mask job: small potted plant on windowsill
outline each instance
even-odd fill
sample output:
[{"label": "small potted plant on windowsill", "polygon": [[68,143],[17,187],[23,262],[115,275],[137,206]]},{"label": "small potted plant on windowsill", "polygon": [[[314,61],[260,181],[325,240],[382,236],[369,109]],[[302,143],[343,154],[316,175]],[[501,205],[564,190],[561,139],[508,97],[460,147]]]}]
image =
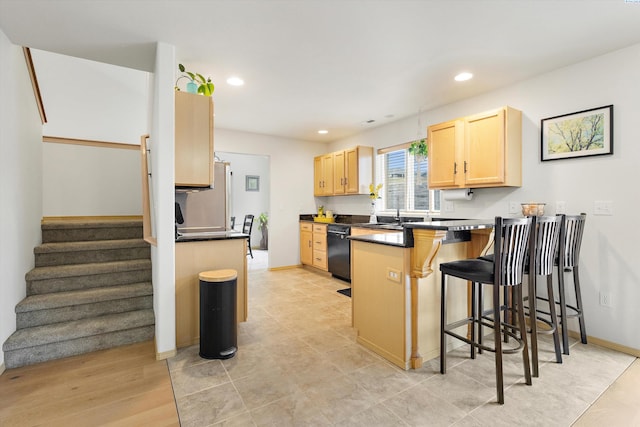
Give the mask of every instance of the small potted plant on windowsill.
[{"label": "small potted plant on windowsill", "polygon": [[205,79],[204,76],[198,73],[193,73],[186,70],[183,64],[178,64],[180,72],[183,73],[176,81],[175,88],[176,92],[181,90],[178,86],[178,81],[184,78],[190,79],[186,86],[187,92],[192,93],[196,93],[201,94],[205,96],[212,96],[215,87],[210,78]]},{"label": "small potted plant on windowsill", "polygon": [[415,156],[418,161],[424,160],[427,158],[428,150],[428,146],[425,138],[418,140],[411,143],[410,147],[408,149],[409,154]]}]

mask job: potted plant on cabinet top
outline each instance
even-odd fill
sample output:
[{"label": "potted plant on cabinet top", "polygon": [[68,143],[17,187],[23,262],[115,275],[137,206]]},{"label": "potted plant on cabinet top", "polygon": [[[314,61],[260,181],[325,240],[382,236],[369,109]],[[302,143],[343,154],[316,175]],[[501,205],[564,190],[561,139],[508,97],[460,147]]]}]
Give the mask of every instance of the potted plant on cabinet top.
[{"label": "potted plant on cabinet top", "polygon": [[268,249],[268,217],[267,213],[262,212],[258,217],[259,227],[262,233],[262,237],[261,239],[259,248],[264,250]]},{"label": "potted plant on cabinet top", "polygon": [[181,90],[178,86],[178,81],[184,78],[190,79],[186,86],[187,92],[192,93],[196,93],[201,94],[205,96],[212,96],[215,87],[210,78],[205,79],[204,76],[198,73],[193,73],[186,70],[183,64],[178,64],[179,69],[182,74],[176,81],[175,88],[176,92]]}]

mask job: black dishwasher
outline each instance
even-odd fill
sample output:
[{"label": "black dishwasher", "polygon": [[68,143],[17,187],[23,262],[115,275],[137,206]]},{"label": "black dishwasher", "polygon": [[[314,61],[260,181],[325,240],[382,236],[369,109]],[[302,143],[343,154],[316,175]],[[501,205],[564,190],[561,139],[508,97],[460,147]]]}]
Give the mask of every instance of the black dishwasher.
[{"label": "black dishwasher", "polygon": [[328,270],[333,276],[351,282],[350,259],[350,242],[348,238],[350,234],[350,225],[340,224],[329,224],[327,228],[327,246]]}]

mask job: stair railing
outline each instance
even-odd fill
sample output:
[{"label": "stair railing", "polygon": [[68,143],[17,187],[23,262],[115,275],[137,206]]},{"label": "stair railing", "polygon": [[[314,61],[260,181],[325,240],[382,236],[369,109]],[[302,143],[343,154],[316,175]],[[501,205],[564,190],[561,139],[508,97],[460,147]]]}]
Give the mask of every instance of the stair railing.
[{"label": "stair railing", "polygon": [[157,246],[157,240],[153,233],[152,222],[151,200],[153,196],[151,180],[152,176],[149,165],[149,156],[150,150],[147,146],[147,142],[150,136],[146,134],[141,136],[140,144],[141,156],[141,168],[142,190],[143,214],[143,237],[145,241],[154,246]]},{"label": "stair railing", "polygon": [[42,98],[33,61],[31,53],[29,47],[23,47],[23,52],[33,89],[36,102],[41,119],[42,124],[46,124],[47,120]]}]

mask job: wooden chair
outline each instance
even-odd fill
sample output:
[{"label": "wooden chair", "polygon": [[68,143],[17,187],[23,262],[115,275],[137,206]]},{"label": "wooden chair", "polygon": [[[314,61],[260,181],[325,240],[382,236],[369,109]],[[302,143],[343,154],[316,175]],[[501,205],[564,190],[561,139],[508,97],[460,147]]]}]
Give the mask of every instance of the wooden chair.
[{"label": "wooden chair", "polygon": [[250,255],[253,260],[253,257],[251,245],[251,236],[252,228],[254,217],[254,215],[250,214],[247,215],[245,215],[243,225],[242,233],[247,234],[249,235],[248,240],[248,251],[247,255]]},{"label": "wooden chair", "polygon": [[[495,352],[496,387],[498,402],[504,404],[503,363],[503,353],[522,352],[524,374],[527,386],[532,384],[525,320],[523,306],[522,284],[525,255],[528,247],[532,218],[514,218],[504,219],[496,216],[494,232],[494,263],[478,259],[469,259],[450,262],[441,264],[441,319],[440,342],[440,370],[442,374],[446,373],[447,334],[468,344],[471,348],[471,358],[475,359],[476,349]],[[447,323],[446,300],[447,276],[452,276],[471,282],[471,316],[452,323]],[[506,303],[501,305],[500,296],[503,287],[512,287],[517,311],[517,325],[501,321],[501,314],[513,309]],[[482,284],[493,285],[492,294],[493,298],[492,319],[485,316],[482,300]],[[482,326],[492,327],[494,331],[494,347],[490,347],[482,343]],[[503,348],[502,333],[515,339],[518,347]],[[471,325],[470,339],[453,331],[463,325]],[[476,326],[479,332],[476,338]]]}]

